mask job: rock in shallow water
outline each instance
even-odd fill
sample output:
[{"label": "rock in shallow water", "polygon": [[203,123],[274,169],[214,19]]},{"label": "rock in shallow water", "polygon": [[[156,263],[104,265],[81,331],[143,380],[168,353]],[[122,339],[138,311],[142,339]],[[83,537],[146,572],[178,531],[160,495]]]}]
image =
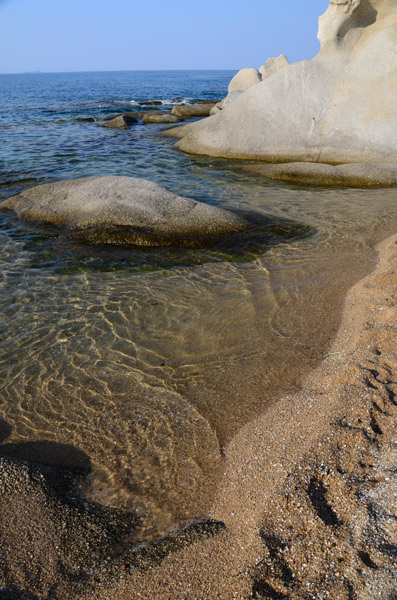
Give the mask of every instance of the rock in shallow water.
[{"label": "rock in shallow water", "polygon": [[91,242],[151,246],[172,245],[197,246],[225,235],[246,231],[253,228],[245,219],[231,212],[180,196],[167,190],[161,186],[148,180],[128,177],[112,176],[104,176],[64,181],[38,186],[10,198],[1,204],[1,208],[13,210],[19,217],[29,221],[37,221],[66,227],[73,230],[75,236]]},{"label": "rock in shallow water", "polygon": [[175,115],[162,111],[151,111],[144,114],[142,120],[145,123],[177,123],[181,121],[181,119]]},{"label": "rock in shallow water", "polygon": [[137,123],[139,121],[134,117],[125,114],[122,115],[114,118],[105,122],[102,126],[103,127],[114,128],[124,128],[128,127],[133,124]]},{"label": "rock in shallow water", "polygon": [[237,167],[237,170],[260,175],[273,179],[290,182],[294,182],[318,185],[358,187],[377,186],[397,186],[397,163],[352,163],[337,165],[333,165],[318,163],[302,162],[271,164],[258,162]]},{"label": "rock in shallow water", "polygon": [[215,106],[216,102],[204,102],[206,103],[189,104],[183,105],[179,105],[175,106],[172,110],[172,114],[181,117],[185,118],[202,117],[209,116],[211,109]]}]

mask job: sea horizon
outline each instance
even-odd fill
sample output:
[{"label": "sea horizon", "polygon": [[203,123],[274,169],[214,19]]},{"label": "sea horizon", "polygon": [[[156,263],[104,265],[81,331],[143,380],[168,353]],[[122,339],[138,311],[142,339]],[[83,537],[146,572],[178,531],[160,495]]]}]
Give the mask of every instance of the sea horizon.
[{"label": "sea horizon", "polygon": [[105,70],[84,70],[50,71],[32,71],[10,72],[0,73],[0,75],[28,75],[45,74],[52,75],[57,74],[102,73],[120,73],[143,72],[205,72],[209,71],[214,72],[229,72],[238,71],[239,67],[234,68],[216,69],[167,69],[127,69]]}]

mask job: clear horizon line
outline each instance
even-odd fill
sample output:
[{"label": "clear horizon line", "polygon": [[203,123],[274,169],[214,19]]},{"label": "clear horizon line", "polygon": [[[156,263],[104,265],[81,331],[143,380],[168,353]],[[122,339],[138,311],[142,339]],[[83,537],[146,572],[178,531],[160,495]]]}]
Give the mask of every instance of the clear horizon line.
[{"label": "clear horizon line", "polygon": [[102,70],[98,69],[94,70],[79,70],[51,71],[39,71],[41,70],[27,71],[5,72],[0,72],[0,75],[19,75],[24,74],[28,75],[41,74],[64,74],[87,73],[118,73],[141,72],[157,72],[194,71],[200,72],[209,71],[238,71],[238,68],[234,68],[192,69],[183,69],[113,69]]}]

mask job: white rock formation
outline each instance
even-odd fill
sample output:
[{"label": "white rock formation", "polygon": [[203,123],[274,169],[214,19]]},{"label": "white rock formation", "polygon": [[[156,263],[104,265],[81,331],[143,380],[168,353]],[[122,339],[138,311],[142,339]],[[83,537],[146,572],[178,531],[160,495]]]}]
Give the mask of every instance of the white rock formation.
[{"label": "white rock formation", "polygon": [[277,72],[284,67],[290,64],[285,54],[283,54],[276,58],[268,58],[266,65],[264,65],[259,68],[259,72],[261,76],[261,80],[265,79]]},{"label": "white rock formation", "polygon": [[255,68],[246,68],[238,71],[229,83],[228,90],[228,95],[220,102],[215,105],[210,111],[210,115],[214,115],[221,110],[228,104],[240,95],[244,91],[257,84],[262,80],[260,73]]},{"label": "white rock formation", "polygon": [[376,162],[397,163],[397,0],[331,0],[329,8],[319,21],[320,52],[314,59],[286,66],[242,93],[217,114],[210,118],[172,130],[172,134],[183,139],[176,145],[184,151],[222,157],[257,159],[273,162],[304,161],[329,163]]},{"label": "white rock formation", "polygon": [[240,70],[232,79],[228,87],[228,91],[229,93],[237,91],[239,92],[244,91],[255,85],[261,81],[261,77],[257,70],[253,68],[246,68]]},{"label": "white rock formation", "polygon": [[265,66],[260,67],[259,72],[252,68],[241,69],[232,79],[228,87],[228,95],[220,102],[215,105],[210,111],[210,115],[216,114],[232,101],[237,98],[240,94],[278,71],[285,66],[290,64],[286,56],[281,54],[278,58],[269,58]]}]

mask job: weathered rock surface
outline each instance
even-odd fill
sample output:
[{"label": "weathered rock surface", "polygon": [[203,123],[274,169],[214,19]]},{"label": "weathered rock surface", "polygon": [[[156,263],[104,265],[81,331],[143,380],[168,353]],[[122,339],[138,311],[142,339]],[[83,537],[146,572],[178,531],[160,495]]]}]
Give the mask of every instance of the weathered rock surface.
[{"label": "weathered rock surface", "polygon": [[210,112],[210,116],[216,114],[234,99],[238,97],[242,92],[259,83],[262,79],[261,74],[253,68],[245,68],[237,72],[230,82],[228,88],[228,95],[221,101],[215,104],[215,105]]},{"label": "weathered rock surface", "polygon": [[259,73],[253,68],[246,68],[240,70],[232,79],[228,87],[228,92],[230,93],[236,91],[244,91],[257,84],[261,81],[261,77]]},{"label": "weathered rock surface", "polygon": [[259,72],[261,76],[262,81],[277,72],[281,69],[290,64],[286,56],[283,54],[276,58],[268,58],[266,65],[264,65],[259,68]]},{"label": "weathered rock surface", "polygon": [[148,180],[128,177],[106,176],[63,181],[38,186],[10,198],[1,204],[1,208],[13,210],[19,217],[29,221],[37,221],[66,227],[74,230],[75,236],[95,242],[142,245],[148,246],[173,245],[193,246],[218,237],[248,230],[251,226],[245,219],[228,211],[199,202],[192,199],[179,196]]},{"label": "weathered rock surface", "polygon": [[319,185],[329,185],[354,187],[375,186],[397,186],[397,164],[389,163],[348,163],[335,166],[321,163],[301,162],[272,164],[261,162],[237,167],[244,172],[261,175],[282,181],[304,183]]},{"label": "weathered rock surface", "polygon": [[319,21],[320,52],[314,59],[285,66],[277,72],[243,92],[210,119],[182,126],[175,134],[182,139],[176,146],[185,151],[222,157],[265,160],[271,162],[304,161],[334,164],[356,162],[397,163],[397,6],[395,0],[331,0],[329,8]]},{"label": "weathered rock surface", "polygon": [[181,121],[181,118],[173,114],[167,112],[161,111],[151,111],[143,114],[142,121],[145,123],[177,123]]},{"label": "weathered rock surface", "polygon": [[209,116],[211,109],[217,104],[212,102],[208,101],[203,103],[180,105],[175,106],[172,110],[172,114],[183,118],[202,117]]},{"label": "weathered rock surface", "polygon": [[124,128],[128,127],[133,124],[137,123],[139,121],[134,117],[130,116],[126,114],[123,114],[119,116],[109,120],[105,122],[102,126],[103,127],[116,128]]},{"label": "weathered rock surface", "polygon": [[211,108],[210,112],[210,116],[214,115],[221,111],[223,107],[222,104],[222,102],[221,102],[219,103],[218,103],[214,106]]}]

